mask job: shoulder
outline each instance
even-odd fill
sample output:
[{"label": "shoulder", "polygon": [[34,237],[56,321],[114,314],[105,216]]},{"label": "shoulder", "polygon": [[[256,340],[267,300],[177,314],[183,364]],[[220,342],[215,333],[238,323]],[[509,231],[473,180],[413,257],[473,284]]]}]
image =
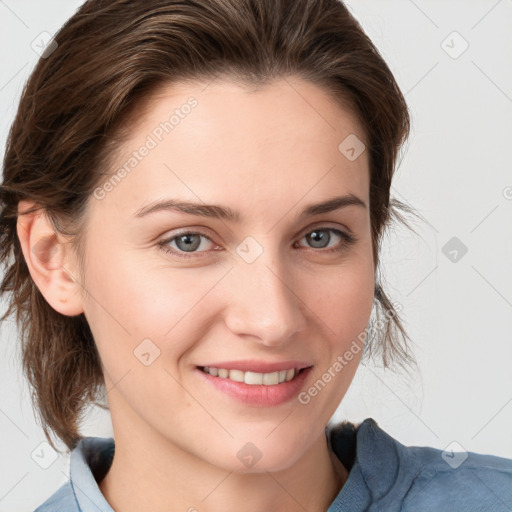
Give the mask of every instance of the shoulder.
[{"label": "shoulder", "polygon": [[404,498],[404,510],[416,510],[423,504],[427,502],[430,508],[438,510],[456,510],[479,511],[483,510],[502,511],[512,511],[512,459],[504,458],[480,453],[437,449],[428,447],[405,447],[405,456],[416,461],[416,469],[412,479],[410,488]]},{"label": "shoulder", "polygon": [[[430,510],[443,511],[512,511],[512,459],[470,452],[445,450],[422,446],[405,446],[381,429],[372,418],[368,418],[357,426],[346,422],[329,429],[332,448],[345,466],[350,469],[349,484],[345,497],[349,499],[351,490],[356,487],[358,496],[363,495],[367,507],[375,506],[377,510],[395,510],[400,512]],[[339,500],[344,499],[343,488]]]},{"label": "shoulder", "polygon": [[86,437],[81,439],[71,453],[70,460],[70,479],[33,512],[79,512],[93,508],[98,512],[113,512],[100,490],[98,484],[107,472],[112,462],[115,446],[113,438]]},{"label": "shoulder", "polygon": [[65,510],[67,512],[79,512],[75,498],[69,481],[64,484],[51,496],[33,512],[61,512]]}]

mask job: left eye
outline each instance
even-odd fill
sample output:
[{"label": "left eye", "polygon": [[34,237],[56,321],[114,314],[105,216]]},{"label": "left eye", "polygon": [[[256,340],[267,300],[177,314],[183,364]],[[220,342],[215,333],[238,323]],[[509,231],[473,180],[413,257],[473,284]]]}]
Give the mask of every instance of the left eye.
[{"label": "left eye", "polygon": [[[337,229],[325,227],[314,229],[299,239],[301,240],[305,239],[312,249],[329,249],[318,252],[328,252],[340,251],[357,241],[354,236]],[[204,239],[213,244],[210,238],[199,232],[186,232],[161,241],[157,245],[164,251],[180,257],[188,258],[193,257],[196,252],[207,252],[206,250],[197,250],[204,245],[200,239]],[[333,240],[332,232],[335,238],[341,239],[334,247],[328,245]],[[174,244],[173,248],[170,244]]]},{"label": "left eye", "polygon": [[[197,252],[197,250],[201,245],[201,237],[211,242],[211,241],[206,235],[196,232],[187,232],[162,241],[159,244],[164,251],[179,255],[180,256],[189,257],[188,255],[180,254],[180,252]],[[169,243],[175,243],[177,247],[178,251],[168,246]],[[204,252],[203,250],[198,252]]]}]

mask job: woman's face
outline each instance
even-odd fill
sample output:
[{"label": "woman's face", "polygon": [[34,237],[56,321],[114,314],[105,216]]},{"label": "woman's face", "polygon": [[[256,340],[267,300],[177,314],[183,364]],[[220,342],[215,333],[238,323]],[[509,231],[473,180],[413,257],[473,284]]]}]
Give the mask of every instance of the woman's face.
[{"label": "woman's face", "polygon": [[[231,471],[273,471],[289,467],[323,436],[323,429],[347,391],[360,360],[362,343],[356,338],[367,328],[375,286],[370,227],[368,152],[363,150],[364,132],[354,116],[334,103],[322,88],[295,77],[281,79],[254,92],[227,81],[170,86],[162,90],[137,119],[114,162],[115,177],[91,196],[87,220],[83,306],[102,360],[116,440],[136,438],[164,450],[171,447]],[[310,207],[349,195],[353,200],[336,209]],[[150,207],[165,201],[193,204],[185,209]],[[278,382],[291,377],[294,369],[305,369],[290,381]]]}]

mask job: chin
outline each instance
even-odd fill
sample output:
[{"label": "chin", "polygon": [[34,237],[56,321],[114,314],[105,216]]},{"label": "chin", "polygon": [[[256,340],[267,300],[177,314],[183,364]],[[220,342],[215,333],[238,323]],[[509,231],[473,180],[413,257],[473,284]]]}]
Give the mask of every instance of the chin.
[{"label": "chin", "polygon": [[247,437],[242,440],[236,439],[223,449],[221,454],[213,453],[211,455],[215,460],[210,461],[216,466],[226,470],[242,474],[274,472],[284,471],[297,462],[304,453],[304,439],[299,439],[295,442],[293,438],[287,437],[277,436],[272,440],[272,435],[268,437],[268,432],[258,437],[253,437],[253,442]]}]

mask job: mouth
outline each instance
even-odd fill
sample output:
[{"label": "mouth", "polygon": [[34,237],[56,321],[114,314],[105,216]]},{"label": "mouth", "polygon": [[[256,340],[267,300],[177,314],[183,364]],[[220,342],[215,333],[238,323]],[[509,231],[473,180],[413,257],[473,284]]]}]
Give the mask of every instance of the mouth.
[{"label": "mouth", "polygon": [[301,368],[291,368],[272,372],[264,373],[249,371],[245,371],[238,369],[230,369],[204,366],[199,368],[200,370],[214,377],[231,380],[235,382],[244,383],[248,385],[258,385],[271,386],[280,384],[294,380],[298,375],[309,367]]},{"label": "mouth", "polygon": [[292,400],[300,391],[304,387],[313,365],[290,361],[289,363],[269,364],[250,362],[227,363],[208,366],[196,366],[196,374],[208,387],[223,396],[248,406],[259,407],[269,407],[281,405]]}]

